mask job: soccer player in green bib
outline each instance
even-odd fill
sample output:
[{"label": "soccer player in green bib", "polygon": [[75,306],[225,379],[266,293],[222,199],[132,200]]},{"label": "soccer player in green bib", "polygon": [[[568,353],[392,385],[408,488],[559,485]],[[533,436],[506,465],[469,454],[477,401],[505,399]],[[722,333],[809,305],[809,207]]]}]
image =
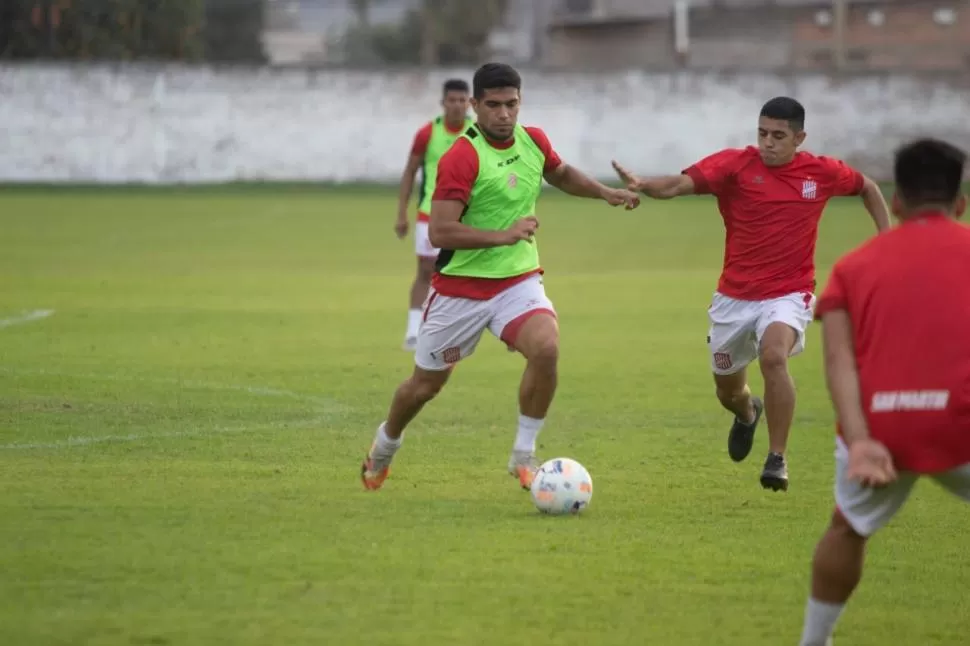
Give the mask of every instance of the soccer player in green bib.
[{"label": "soccer player in green bib", "polygon": [[409,308],[404,345],[405,350],[413,351],[416,346],[418,329],[422,319],[422,304],[428,293],[438,251],[430,242],[428,233],[432,196],[435,183],[437,165],[441,157],[451,146],[474,122],[467,115],[470,89],[466,81],[459,79],[448,79],[443,85],[441,102],[443,113],[419,129],[414,138],[406,165],[400,181],[397,218],[394,229],[399,239],[406,237],[409,228],[408,203],[412,193],[416,173],[420,169],[422,173],[416,222],[414,229],[414,240],[417,259],[417,271],[411,287]]},{"label": "soccer player in green bib", "polygon": [[456,363],[472,354],[486,329],[527,359],[519,393],[518,428],[507,469],[524,489],[529,489],[539,462],[535,453],[536,441],[556,391],[559,333],[554,306],[545,293],[535,236],[539,224],[535,208],[544,181],[573,196],[605,200],[609,205],[636,208],[640,200],[632,191],[607,187],[561,161],[542,129],[518,125],[521,82],[518,72],[508,65],[492,63],[480,67],[474,75],[472,106],[478,119],[440,159],[431,207],[429,233],[432,244],[441,249],[419,329],[413,374],[397,388],[386,420],[381,425],[361,468],[364,488],[378,490],[387,478],[391,461],[401,445],[404,429],[444,385]]}]

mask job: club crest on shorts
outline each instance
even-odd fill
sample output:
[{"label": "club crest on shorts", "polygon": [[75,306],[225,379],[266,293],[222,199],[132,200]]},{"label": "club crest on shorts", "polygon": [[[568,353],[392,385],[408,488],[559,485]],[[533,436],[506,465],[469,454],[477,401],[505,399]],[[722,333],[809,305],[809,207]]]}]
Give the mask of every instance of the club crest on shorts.
[{"label": "club crest on shorts", "polygon": [[509,188],[515,188],[517,185],[517,177],[515,173],[510,173],[508,176],[507,183]]},{"label": "club crest on shorts", "polygon": [[817,195],[817,183],[813,180],[809,179],[802,182],[802,195],[803,199],[816,199]]},{"label": "club crest on shorts", "polygon": [[459,361],[461,352],[460,347],[452,347],[444,350],[442,357],[445,363],[456,363]]},{"label": "club crest on shorts", "polygon": [[714,363],[717,368],[723,370],[730,369],[732,365],[732,361],[730,356],[728,353],[720,352],[716,352],[713,356]]}]

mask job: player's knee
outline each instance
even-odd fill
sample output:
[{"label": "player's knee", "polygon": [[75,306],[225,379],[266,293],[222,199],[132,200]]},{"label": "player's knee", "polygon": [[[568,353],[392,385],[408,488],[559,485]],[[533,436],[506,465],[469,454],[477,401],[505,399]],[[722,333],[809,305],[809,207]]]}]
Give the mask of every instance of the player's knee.
[{"label": "player's knee", "polygon": [[409,381],[409,389],[413,398],[418,401],[425,403],[430,401],[438,395],[444,386],[446,379],[438,378],[436,374],[435,378],[430,378],[418,376],[413,376]]},{"label": "player's knee", "polygon": [[772,344],[762,348],[759,359],[760,366],[763,373],[768,373],[782,371],[786,371],[788,363],[788,351],[782,345]]},{"label": "player's knee", "polygon": [[555,369],[558,362],[559,354],[559,344],[557,336],[553,335],[549,335],[537,340],[531,344],[526,358],[531,363],[551,369]]},{"label": "player's knee", "polygon": [[841,510],[836,507],[833,513],[828,531],[832,534],[844,540],[866,541],[867,537],[859,533],[850,523]]}]

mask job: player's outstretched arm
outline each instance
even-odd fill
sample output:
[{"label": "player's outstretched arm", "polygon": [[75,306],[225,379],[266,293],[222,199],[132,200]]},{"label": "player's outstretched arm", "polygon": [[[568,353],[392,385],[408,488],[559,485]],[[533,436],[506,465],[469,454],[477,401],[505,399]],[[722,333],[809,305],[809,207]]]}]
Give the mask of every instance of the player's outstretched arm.
[{"label": "player's outstretched arm", "polygon": [[686,174],[648,178],[640,178],[614,160],[612,164],[618,176],[626,185],[629,191],[641,192],[652,198],[664,200],[695,193],[695,184],[692,178]]},{"label": "player's outstretched arm", "polygon": [[625,205],[626,210],[631,210],[639,206],[639,197],[633,191],[608,187],[591,178],[578,169],[565,163],[561,163],[554,169],[545,173],[544,178],[549,184],[566,193],[578,197],[597,199],[601,199],[613,206]]},{"label": "player's outstretched arm", "polygon": [[860,193],[864,206],[872,219],[879,233],[891,229],[890,213],[890,209],[880,188],[876,182],[867,176],[863,176],[863,187]]},{"label": "player's outstretched arm", "polygon": [[433,200],[431,208],[429,230],[429,238],[432,245],[441,249],[459,250],[466,249],[480,249],[511,245],[523,240],[531,241],[538,226],[538,220],[533,216],[520,219],[508,229],[497,231],[482,230],[463,224],[460,220],[466,205],[460,200]]}]

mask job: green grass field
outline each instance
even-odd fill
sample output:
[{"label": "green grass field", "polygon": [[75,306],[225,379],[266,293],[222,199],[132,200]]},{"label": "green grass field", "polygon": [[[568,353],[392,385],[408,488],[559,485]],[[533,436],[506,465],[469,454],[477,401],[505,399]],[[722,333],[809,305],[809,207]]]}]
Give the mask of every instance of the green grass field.
[{"label": "green grass field", "polygon": [[[411,428],[387,486],[378,493],[362,491],[358,467],[397,384],[411,370],[411,357],[400,349],[413,264],[412,244],[393,237],[394,195],[389,191],[266,188],[184,191],[6,190],[0,194],[0,515],[0,645],[377,645],[624,644],[682,646],[798,644],[813,547],[832,509],[832,415],[822,381],[818,327],[811,329],[808,351],[792,363],[800,397],[790,453],[791,489],[787,494],[764,492],[757,481],[767,442],[762,428],[750,460],[737,466],[725,454],[729,415],[718,408],[708,367],[706,310],[721,262],[722,226],[710,199],[646,204],[634,213],[548,194],[540,205],[540,249],[562,328],[561,388],[541,439],[543,457],[572,456],[590,468],[596,490],[590,508],[579,517],[541,517],[505,470],[517,415],[515,400],[522,360],[489,337]],[[960,503],[925,483],[894,523],[873,544],[863,585],[837,630],[839,646],[965,644],[968,625],[967,513]],[[820,280],[836,256],[871,234],[871,223],[857,201],[830,204],[819,243]],[[50,317],[19,323],[24,311],[55,310]]]}]

